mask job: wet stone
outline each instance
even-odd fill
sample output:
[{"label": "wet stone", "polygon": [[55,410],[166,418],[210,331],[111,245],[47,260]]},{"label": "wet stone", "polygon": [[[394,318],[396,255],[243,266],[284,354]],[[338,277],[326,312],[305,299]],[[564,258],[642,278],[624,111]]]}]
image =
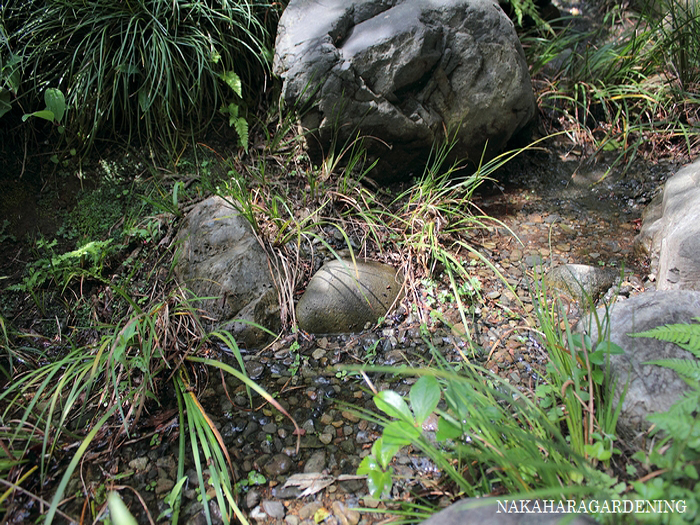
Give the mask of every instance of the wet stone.
[{"label": "wet stone", "polygon": [[149,460],[147,457],[143,456],[132,460],[128,463],[130,468],[137,471],[141,471],[145,470]]},{"label": "wet stone", "polygon": [[248,375],[252,380],[256,380],[260,378],[263,374],[265,367],[265,365],[257,361],[248,361],[245,366]]},{"label": "wet stone", "polygon": [[351,454],[355,452],[355,446],[354,442],[350,439],[345,439],[347,440],[343,440],[340,444],[340,448],[345,452],[349,454]]},{"label": "wet stone", "polygon": [[322,508],[322,504],[318,502],[312,502],[303,506],[299,509],[298,516],[301,520],[313,519],[314,514],[320,509]]},{"label": "wet stone", "polygon": [[290,470],[292,465],[292,461],[290,457],[286,455],[282,454],[276,454],[264,467],[265,472],[270,476],[275,477],[286,473]]},{"label": "wet stone", "polygon": [[341,502],[335,500],[332,505],[332,510],[334,515],[338,520],[341,525],[357,525],[359,521],[360,517],[359,512],[349,508]]},{"label": "wet stone", "polygon": [[319,435],[319,441],[324,444],[327,445],[331,443],[333,439],[333,435],[328,433],[323,433]]},{"label": "wet stone", "polygon": [[250,489],[246,495],[246,505],[248,509],[251,509],[258,505],[260,501],[260,496],[259,492],[255,489]]},{"label": "wet stone", "polygon": [[155,493],[158,495],[165,493],[171,490],[174,486],[174,482],[170,479],[164,478],[160,478],[157,483],[155,489]]}]

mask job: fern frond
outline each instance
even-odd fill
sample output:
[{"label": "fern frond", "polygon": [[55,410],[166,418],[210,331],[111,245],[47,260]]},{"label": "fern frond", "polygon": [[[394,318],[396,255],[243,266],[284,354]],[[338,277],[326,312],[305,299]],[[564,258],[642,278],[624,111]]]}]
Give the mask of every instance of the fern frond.
[{"label": "fern frond", "polygon": [[698,407],[700,403],[700,390],[686,392],[667,412],[661,413],[648,414],[647,419],[656,425],[658,429],[664,432],[675,439],[697,443],[700,436],[700,414],[698,414]]},{"label": "fern frond", "polygon": [[635,334],[627,334],[631,337],[646,337],[673,343],[692,353],[698,358],[700,358],[700,316],[693,319],[697,324],[669,324],[657,327],[647,331]]},{"label": "fern frond", "polygon": [[663,359],[659,360],[655,360],[646,362],[643,364],[650,364],[665,367],[673,370],[683,377],[695,381],[700,382],[700,361],[689,359]]}]

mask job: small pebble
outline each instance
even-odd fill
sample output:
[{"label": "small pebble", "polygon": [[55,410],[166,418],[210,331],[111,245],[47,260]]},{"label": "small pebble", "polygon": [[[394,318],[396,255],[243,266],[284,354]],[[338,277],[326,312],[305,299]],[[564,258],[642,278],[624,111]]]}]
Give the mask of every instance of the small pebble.
[{"label": "small pebble", "polygon": [[246,495],[246,505],[249,510],[257,506],[260,501],[260,496],[259,492],[255,489],[250,489]]},{"label": "small pebble", "polygon": [[287,473],[290,469],[292,465],[292,461],[290,457],[284,454],[277,454],[272,457],[272,459],[265,465],[264,469],[267,474],[272,477]]},{"label": "small pebble", "polygon": [[311,502],[301,507],[298,512],[298,515],[301,520],[311,519],[318,510],[322,508],[322,504],[318,502]]},{"label": "small pebble", "polygon": [[264,500],[261,506],[264,511],[270,518],[277,519],[283,519],[285,516],[285,509],[284,505],[280,502],[276,501]]}]

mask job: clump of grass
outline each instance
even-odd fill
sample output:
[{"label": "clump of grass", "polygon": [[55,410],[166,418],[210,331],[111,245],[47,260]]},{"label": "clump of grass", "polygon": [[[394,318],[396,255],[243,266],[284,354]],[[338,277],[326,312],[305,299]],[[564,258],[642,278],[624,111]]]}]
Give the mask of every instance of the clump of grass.
[{"label": "clump of grass", "polygon": [[524,42],[532,69],[540,107],[546,117],[545,122],[550,130],[565,129],[577,146],[585,146],[590,156],[605,152],[613,155],[612,166],[623,164],[627,169],[638,156],[653,158],[683,155],[690,157],[700,144],[700,129],[697,125],[700,109],[699,83],[700,75],[700,43],[690,35],[696,35],[700,21],[693,5],[670,1],[652,4],[663,10],[661,15],[650,6],[638,13],[614,7],[605,16],[602,26],[589,32],[577,30],[572,18],[562,22],[572,22],[554,36],[546,34],[525,38]]},{"label": "clump of grass", "polygon": [[131,2],[97,2],[30,1],[4,2],[0,15],[7,28],[9,46],[21,59],[21,80],[17,89],[18,102],[27,113],[47,88],[57,88],[63,92],[68,108],[64,122],[74,148],[85,150],[97,137],[120,133],[154,146],[165,145],[173,151],[183,139],[200,130],[222,109],[232,120],[242,140],[245,131],[238,120],[244,116],[245,101],[253,97],[253,89],[262,79],[271,55],[268,25],[276,15],[273,4],[254,0],[237,0],[229,2],[138,0]]}]

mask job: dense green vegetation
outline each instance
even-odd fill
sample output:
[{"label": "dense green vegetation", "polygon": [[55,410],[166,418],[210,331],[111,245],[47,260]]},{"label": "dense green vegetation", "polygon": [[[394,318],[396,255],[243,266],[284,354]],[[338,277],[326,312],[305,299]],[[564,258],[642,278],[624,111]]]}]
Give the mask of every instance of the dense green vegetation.
[{"label": "dense green vegetation", "polygon": [[[197,377],[218,369],[280,409],[276,401],[246,376],[238,346],[228,332],[208,332],[190,294],[174,281],[174,226],[192,201],[214,192],[235,203],[276,258],[285,334],[295,345],[293,296],[310,275],[304,258],[331,227],[352,253],[393,253],[407,276],[410,301],[440,272],[449,289],[442,299],[458,310],[465,332],[481,296],[462,254],[470,252],[497,273],[497,268],[472,249],[466,235],[490,220],[469,204],[480,183],[523,150],[499,156],[472,174],[446,162],[451,138],[438,145],[422,176],[396,195],[361,184],[369,169],[359,140],[330,156],[322,166],[312,166],[305,155],[293,112],[257,95],[276,82],[268,73],[272,35],[281,4],[251,1],[191,2],[151,0],[78,2],[5,1],[0,8],[0,143],[9,152],[23,135],[29,157],[43,155],[47,139],[56,170],[40,174],[55,181],[83,175],[99,145],[118,143],[129,155],[115,154],[91,165],[101,180],[89,182],[70,211],[55,218],[61,224],[49,235],[17,240],[9,222],[0,224],[0,244],[17,252],[19,243],[30,243],[33,256],[21,273],[1,277],[0,320],[0,477],[7,490],[0,495],[0,513],[8,510],[8,500],[44,501],[47,523],[67,511],[61,504],[78,465],[87,453],[110,450],[139,427],[145,407],[157,411],[164,393],[176,399],[179,428],[178,481],[166,497],[168,521],[178,521],[185,462],[195,462],[200,495],[211,485],[225,521],[245,520],[236,503],[231,461],[217,431],[198,400]],[[421,373],[406,399],[391,390],[375,393],[381,415],[362,411],[363,416],[386,426],[361,467],[376,495],[388,492],[392,482],[391,459],[402,446],[413,446],[446,472],[445,491],[456,497],[502,493],[548,497],[685,498],[690,510],[679,518],[693,522],[699,514],[697,392],[657,421],[660,439],[653,450],[626,458],[618,447],[609,385],[602,377],[607,355],[619,349],[574,336],[550,292],[534,288],[532,326],[551,358],[541,382],[533,391],[520,391],[469,361],[477,351],[467,332],[463,361],[455,365],[435,353],[434,367]],[[695,4],[670,1],[636,11],[609,8],[600,27],[581,29],[574,18],[550,22],[522,36],[531,67],[544,129],[588,157],[609,150],[628,166],[636,158],[685,157],[697,151],[700,68],[700,17]],[[200,144],[207,126],[231,127],[236,151],[219,154]],[[78,494],[91,521],[104,519],[107,479],[98,491]],[[441,418],[434,442],[419,429],[434,410]],[[401,511],[408,517],[428,514],[433,501],[414,501]],[[233,357],[229,363],[212,357],[222,344]],[[697,383],[697,369],[674,364]],[[418,374],[417,370],[393,368],[398,377]],[[526,1],[519,12],[535,16]],[[695,331],[688,343],[697,351]],[[420,312],[426,326],[434,319]],[[617,459],[623,469],[610,469]]]}]

